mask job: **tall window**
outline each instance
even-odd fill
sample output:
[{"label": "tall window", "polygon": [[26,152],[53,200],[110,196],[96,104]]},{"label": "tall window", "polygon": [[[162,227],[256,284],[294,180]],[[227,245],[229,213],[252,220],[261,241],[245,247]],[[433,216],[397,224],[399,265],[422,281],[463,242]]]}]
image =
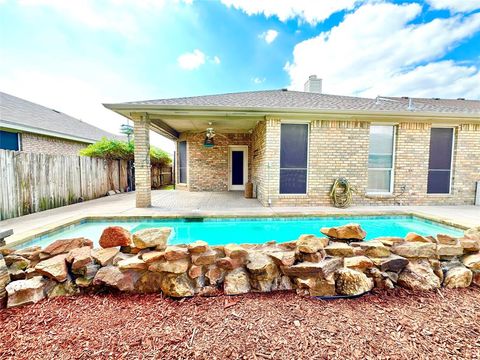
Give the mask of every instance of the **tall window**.
[{"label": "tall window", "polygon": [[393,126],[378,126],[374,125],[370,127],[370,139],[368,165],[368,183],[367,192],[388,193],[392,192],[393,176],[394,149],[395,127]]},{"label": "tall window", "polygon": [[19,151],[19,135],[18,133],[3,131],[0,130],[0,149],[11,150]]},{"label": "tall window", "polygon": [[453,138],[454,132],[453,128],[432,128],[431,131],[430,144],[429,165],[427,189],[427,193],[432,194],[449,194],[451,185],[452,154],[453,144]]},{"label": "tall window", "polygon": [[305,194],[307,186],[308,129],[308,124],[281,124],[280,164],[280,194]]},{"label": "tall window", "polygon": [[179,155],[178,158],[179,162],[178,166],[179,170],[179,183],[187,183],[187,142],[185,141],[180,141],[178,144],[178,151]]}]

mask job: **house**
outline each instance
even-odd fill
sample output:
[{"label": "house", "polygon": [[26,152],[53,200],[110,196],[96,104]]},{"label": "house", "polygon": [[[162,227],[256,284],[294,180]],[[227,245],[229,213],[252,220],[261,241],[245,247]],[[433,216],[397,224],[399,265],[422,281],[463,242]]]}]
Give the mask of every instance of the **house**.
[{"label": "house", "polygon": [[253,182],[258,200],[265,206],[322,206],[331,204],[329,194],[334,180],[344,176],[355,187],[354,204],[361,205],[461,205],[474,203],[476,184],[480,179],[480,100],[424,98],[388,97],[367,98],[321,94],[321,80],[313,76],[306,83],[304,92],[285,90],[258,91],[110,104],[104,104],[108,108],[133,120],[136,141],[137,207],[150,206],[149,166],[146,154],[149,145],[148,130],[153,130],[177,142],[176,173],[177,188],[192,191],[229,191],[242,190],[247,182]]},{"label": "house", "polygon": [[104,137],[113,138],[117,136],[58,111],[31,102],[0,91],[0,149],[15,150],[40,153],[68,155],[77,155],[80,150]]}]

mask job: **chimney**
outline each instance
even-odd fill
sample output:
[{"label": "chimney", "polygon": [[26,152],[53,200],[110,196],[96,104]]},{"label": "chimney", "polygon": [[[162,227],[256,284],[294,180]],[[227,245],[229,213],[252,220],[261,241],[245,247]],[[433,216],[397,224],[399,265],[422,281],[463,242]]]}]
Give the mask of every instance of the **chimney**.
[{"label": "chimney", "polygon": [[322,79],[316,77],[318,76],[314,75],[310,75],[307,81],[304,85],[304,90],[305,92],[322,93]]}]

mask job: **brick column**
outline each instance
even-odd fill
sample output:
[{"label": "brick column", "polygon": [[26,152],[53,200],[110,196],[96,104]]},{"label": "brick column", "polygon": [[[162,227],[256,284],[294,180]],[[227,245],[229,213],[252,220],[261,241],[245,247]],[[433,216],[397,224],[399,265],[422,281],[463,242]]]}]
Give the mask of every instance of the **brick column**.
[{"label": "brick column", "polygon": [[265,157],[266,163],[265,162],[266,174],[266,189],[267,201],[270,197],[273,206],[279,195],[280,165],[280,141],[281,119],[267,116],[266,119],[266,139],[265,143],[266,149]]},{"label": "brick column", "polygon": [[150,148],[149,136],[150,122],[149,118],[147,114],[143,114],[134,120],[134,139],[135,143],[134,156],[135,176],[136,198],[136,207],[140,208],[151,207],[151,173],[150,156],[149,152]]}]

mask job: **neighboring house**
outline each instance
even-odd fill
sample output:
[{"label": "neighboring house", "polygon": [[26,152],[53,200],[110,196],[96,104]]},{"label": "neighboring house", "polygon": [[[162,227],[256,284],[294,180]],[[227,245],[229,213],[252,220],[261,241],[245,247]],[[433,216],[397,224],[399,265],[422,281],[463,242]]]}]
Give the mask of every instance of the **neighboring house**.
[{"label": "neighboring house", "polygon": [[[455,205],[474,203],[476,184],[480,179],[480,101],[392,97],[363,98],[322,94],[320,79],[311,76],[305,85],[306,92],[280,90],[247,92],[110,104],[106,107],[133,120],[136,136],[137,207],[150,206],[150,193],[147,169],[149,165],[144,159],[148,146],[148,128],[177,141],[176,172],[177,187],[193,191],[218,191],[241,190],[249,180],[254,183],[258,200],[264,205],[281,206],[318,206],[330,204],[329,193],[335,178],[346,177],[358,191],[354,198],[354,204]],[[214,146],[205,146],[207,129],[212,127],[216,134],[213,138]]]},{"label": "neighboring house", "polygon": [[0,149],[17,150],[40,153],[68,155],[77,155],[80,150],[104,137],[111,138],[117,138],[117,136],[58,111],[28,101],[5,93],[0,92]]}]

